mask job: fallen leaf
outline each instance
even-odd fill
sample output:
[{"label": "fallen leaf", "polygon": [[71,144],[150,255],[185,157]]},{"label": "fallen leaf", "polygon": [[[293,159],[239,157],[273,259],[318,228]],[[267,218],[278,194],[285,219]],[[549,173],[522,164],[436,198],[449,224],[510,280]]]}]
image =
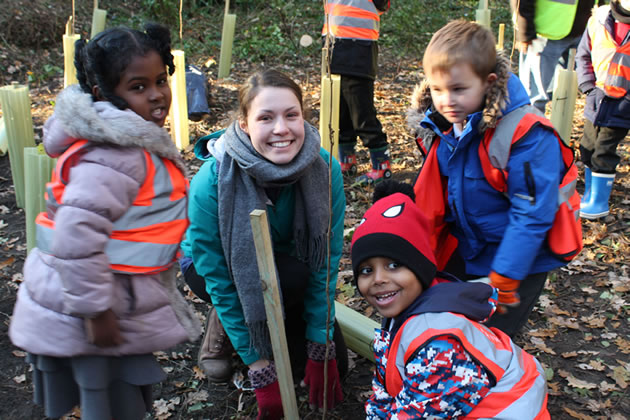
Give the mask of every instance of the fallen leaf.
[{"label": "fallen leaf", "polygon": [[11,257],[1,262],[0,263],[0,269],[11,265],[15,262],[15,258],[13,257]]},{"label": "fallen leaf", "polygon": [[26,380],[26,375],[24,374],[20,375],[19,375],[12,378],[14,382],[15,382],[19,384],[24,383]]}]

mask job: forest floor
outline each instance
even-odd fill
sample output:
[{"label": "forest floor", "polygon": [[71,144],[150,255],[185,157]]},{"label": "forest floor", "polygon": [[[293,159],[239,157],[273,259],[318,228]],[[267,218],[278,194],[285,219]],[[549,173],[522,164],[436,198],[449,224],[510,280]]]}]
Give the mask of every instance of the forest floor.
[{"label": "forest floor", "polygon": [[[553,419],[630,419],[630,303],[630,271],[628,263],[630,251],[630,142],[627,137],[617,151],[622,157],[612,195],[610,215],[599,221],[583,221],[584,251],[568,265],[550,273],[545,289],[526,327],[516,339],[517,343],[537,357],[545,368],[549,387],[549,408]],[[32,383],[24,352],[12,346],[7,335],[17,288],[23,279],[21,272],[26,252],[25,214],[16,204],[9,157],[0,156],[0,358],[0,419],[44,419],[43,411],[32,403]],[[238,380],[219,385],[210,384],[195,365],[199,342],[181,345],[157,355],[169,378],[154,389],[154,419],[243,419],[256,417],[255,394]],[[394,178],[411,182],[423,161],[406,127],[405,114],[414,85],[421,81],[420,62],[396,59],[384,52],[380,58],[380,74],[375,87],[375,101],[379,116],[391,145]],[[216,80],[217,64],[202,57],[196,65],[203,69],[208,79],[210,114],[201,121],[189,123],[193,139],[227,126],[236,107],[238,87],[254,67],[244,60],[234,62],[231,77]],[[371,389],[372,363],[352,353],[350,371],[343,384],[344,402],[328,412],[326,418],[351,420],[364,418],[363,404]],[[53,77],[44,82],[31,83],[30,93],[36,141],[40,142],[44,121],[52,113],[55,95],[62,89],[62,77]],[[307,105],[313,110],[309,119],[317,127],[319,102],[319,62],[306,59],[300,66],[280,66],[303,86]],[[337,300],[373,319],[379,319],[354,290],[347,241],[340,269]],[[0,53],[0,61],[13,71],[1,79],[4,83],[25,80],[31,60],[47,60],[47,53],[12,50]],[[352,179],[346,179],[347,206],[345,226],[349,233],[356,226],[371,200],[371,189],[352,185]],[[305,391],[297,385],[296,390],[302,419],[322,418],[322,414],[309,410]],[[576,147],[583,127],[582,109],[583,99],[580,95],[575,115],[571,140]],[[180,286],[203,320],[208,307],[193,296],[181,281]],[[193,158],[192,145],[182,152],[193,174],[201,163]],[[368,169],[368,150],[359,147],[360,172]],[[78,409],[68,419],[81,418]],[[245,373],[245,366],[238,365],[238,372]]]}]

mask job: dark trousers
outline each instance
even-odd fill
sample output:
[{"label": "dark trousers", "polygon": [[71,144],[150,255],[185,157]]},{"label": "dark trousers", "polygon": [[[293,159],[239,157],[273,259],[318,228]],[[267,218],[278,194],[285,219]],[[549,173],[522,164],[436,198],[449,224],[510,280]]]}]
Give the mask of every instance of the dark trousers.
[{"label": "dark trousers", "polygon": [[[292,370],[296,380],[303,378],[306,361],[306,340],[305,335],[306,323],[303,317],[305,292],[311,273],[307,265],[301,262],[294,257],[284,254],[278,253],[274,256],[278,273],[285,317],[285,330]],[[347,348],[338,323],[335,319],[334,324],[333,342],[335,341],[337,366],[342,379],[347,373],[348,365]],[[206,302],[211,303],[211,297],[206,291],[204,278],[197,273],[192,263],[184,274],[184,279],[195,295]],[[326,302],[320,302],[324,307]]]},{"label": "dark trousers", "polygon": [[[508,312],[504,314],[495,313],[485,325],[498,328],[513,338],[526,323],[541,293],[542,293],[547,276],[547,272],[531,274],[521,281],[518,291],[521,302],[519,306],[515,308],[508,308]],[[478,275],[465,274],[465,260],[456,250],[451,257],[443,271],[447,272],[461,279],[471,280],[481,277]]]},{"label": "dark trousers", "polygon": [[604,127],[594,126],[592,122],[585,118],[583,135],[580,141],[580,151],[581,161],[594,172],[606,174],[615,174],[617,165],[620,161],[620,157],[616,152],[618,144],[625,138],[629,131],[627,128],[609,127]]},{"label": "dark trousers", "polygon": [[341,75],[340,98],[339,125],[340,134],[339,141],[342,145],[354,146],[356,143],[357,135],[362,141],[364,146],[370,149],[377,149],[387,146],[387,137],[383,131],[380,121],[378,120],[373,98],[374,92],[374,80],[370,78]]}]

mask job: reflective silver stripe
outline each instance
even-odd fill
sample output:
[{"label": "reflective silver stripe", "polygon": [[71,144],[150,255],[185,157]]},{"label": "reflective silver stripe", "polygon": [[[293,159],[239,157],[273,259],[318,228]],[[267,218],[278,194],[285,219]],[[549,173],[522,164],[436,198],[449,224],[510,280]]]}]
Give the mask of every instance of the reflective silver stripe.
[{"label": "reflective silver stripe", "polygon": [[[160,244],[141,242],[143,243],[110,239],[106,245],[105,252],[111,264],[120,264],[141,267],[161,267],[171,262],[174,258],[179,247],[179,243],[173,244]],[[52,251],[52,243],[54,230],[38,224],[36,226],[36,240],[37,248],[42,252],[50,254]]]},{"label": "reflective silver stripe", "polygon": [[[177,200],[173,201],[169,198],[173,189],[169,173],[161,159],[157,156],[151,155],[152,162],[155,168],[155,172],[153,188],[155,195],[152,200],[151,206],[133,206],[126,211],[120,218],[115,221],[113,230],[126,230],[139,228],[152,225],[166,221],[185,219],[187,214],[187,202],[185,196]],[[149,209],[159,209],[159,211],[151,210]]]},{"label": "reflective silver stripe", "polygon": [[626,67],[630,67],[630,55],[621,52],[617,52],[613,57],[611,61],[613,63],[615,63]]},{"label": "reflective silver stripe", "polygon": [[42,252],[47,253],[51,253],[52,243],[54,232],[54,230],[43,226],[39,224],[36,224],[36,245]]},{"label": "reflective silver stripe", "polygon": [[547,0],[550,2],[559,3],[569,5],[575,5],[577,2],[577,0]]},{"label": "reflective silver stripe", "polygon": [[613,76],[609,74],[606,76],[605,85],[607,86],[624,89],[627,90],[630,88],[630,80],[627,79],[621,76]]},{"label": "reflective silver stripe", "polygon": [[142,243],[120,240],[110,239],[106,245],[105,252],[109,259],[111,264],[118,264],[141,267],[158,267],[166,265],[173,260],[179,247],[179,243],[173,244],[161,244],[142,242]]},{"label": "reflective silver stripe", "polygon": [[507,163],[509,159],[513,136],[516,129],[521,120],[528,114],[533,113],[542,116],[542,112],[530,105],[524,105],[510,112],[499,120],[489,144],[488,149],[489,160],[494,167],[498,169],[503,170],[507,167]]},{"label": "reflective silver stripe", "polygon": [[[462,317],[446,312],[441,313],[428,313],[419,315],[409,320],[403,330],[395,361],[397,369],[403,378],[405,374],[404,354],[413,340],[421,333],[431,328],[436,330],[435,336],[440,335],[440,325],[448,325],[449,330],[459,330],[467,339],[471,346],[466,349],[473,348],[503,369],[504,373],[501,378],[497,378],[497,383],[489,392],[486,397],[492,394],[503,393],[510,394],[515,386],[526,374],[524,357],[527,357],[522,350],[512,342],[510,349],[499,349],[492,342],[494,334],[486,327],[482,332],[470,321]],[[505,420],[510,420],[522,418],[535,418],[541,410],[546,393],[546,382],[543,369],[535,358],[536,376],[531,378],[534,383],[531,388],[496,415],[492,419]],[[483,399],[478,406],[484,406]]]},{"label": "reflective silver stripe", "polygon": [[370,19],[365,19],[353,17],[341,16],[331,16],[329,21],[331,25],[336,26],[345,26],[355,28],[373,30],[378,31],[379,26],[378,21]]},{"label": "reflective silver stripe", "polygon": [[[566,203],[570,211],[574,210],[571,205],[569,200],[573,195],[576,189],[577,180],[575,179],[568,184],[559,188],[558,201],[558,205],[559,207],[562,203]],[[578,213],[576,212],[576,218]]]}]

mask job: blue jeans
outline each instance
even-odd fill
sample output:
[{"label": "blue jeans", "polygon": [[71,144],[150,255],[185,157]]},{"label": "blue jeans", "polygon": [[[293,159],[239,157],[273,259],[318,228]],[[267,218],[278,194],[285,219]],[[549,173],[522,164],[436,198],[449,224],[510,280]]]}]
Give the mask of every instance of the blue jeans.
[{"label": "blue jeans", "polygon": [[549,40],[545,38],[539,37],[532,42],[528,49],[526,56],[520,60],[519,71],[519,77],[528,92],[532,105],[539,109],[544,113],[547,102],[551,100],[551,95],[553,86],[552,83],[556,69],[558,64],[565,68],[567,64],[569,50],[578,46],[581,36],[556,40]]}]

